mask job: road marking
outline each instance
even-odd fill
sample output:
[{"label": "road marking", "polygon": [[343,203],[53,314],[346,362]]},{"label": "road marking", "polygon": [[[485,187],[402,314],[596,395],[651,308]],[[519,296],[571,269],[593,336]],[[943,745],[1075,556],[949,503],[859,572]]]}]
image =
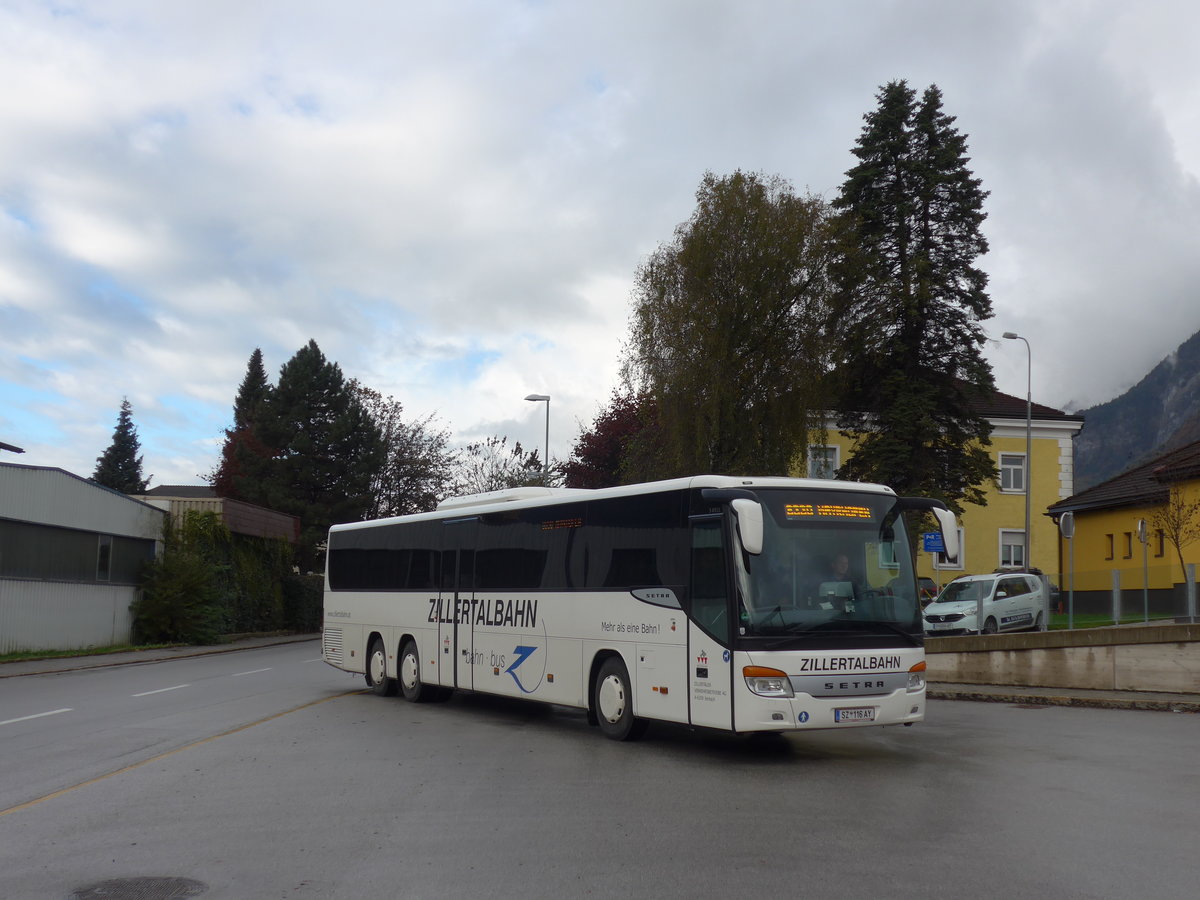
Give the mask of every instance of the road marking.
[{"label": "road marking", "polygon": [[351,696],[365,694],[369,691],[360,689],[339,694],[302,704],[298,706],[193,742],[85,781],[53,792],[43,796],[9,808],[0,810],[0,818],[41,804],[46,801],[60,797],[79,789],[158,761],[185,750],[244,731],[256,726],[323,703]]},{"label": "road marking", "polygon": [[238,677],[244,675],[254,674],[264,672],[271,671],[272,667],[268,667],[244,672],[236,673],[230,677]]},{"label": "road marking", "polygon": [[181,685],[133,694],[132,697],[140,697],[172,691],[188,687],[191,685],[189,684],[183,684]]},{"label": "road marking", "polygon": [[0,725],[5,725],[44,717],[72,711],[72,708],[64,708],[56,710],[0,721]]}]

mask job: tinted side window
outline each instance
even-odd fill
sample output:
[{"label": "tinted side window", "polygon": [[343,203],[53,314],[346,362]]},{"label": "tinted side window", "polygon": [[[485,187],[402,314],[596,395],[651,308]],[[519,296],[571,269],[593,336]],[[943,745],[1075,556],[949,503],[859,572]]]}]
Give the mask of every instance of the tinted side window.
[{"label": "tinted side window", "polygon": [[401,524],[335,532],[330,535],[329,558],[330,587],[334,590],[429,590],[435,586],[439,563],[439,522]]},{"label": "tinted side window", "polygon": [[588,588],[623,588],[684,584],[688,562],[688,541],[682,491],[589,502],[586,508],[586,559],[584,577]]}]

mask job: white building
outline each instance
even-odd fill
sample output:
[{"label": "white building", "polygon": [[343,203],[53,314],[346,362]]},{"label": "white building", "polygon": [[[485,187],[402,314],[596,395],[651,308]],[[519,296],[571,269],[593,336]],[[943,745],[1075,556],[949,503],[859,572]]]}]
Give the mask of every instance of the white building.
[{"label": "white building", "polygon": [[0,463],[0,652],[46,649],[71,649],[127,643],[131,637],[131,605],[135,598],[141,565],[159,553],[167,512],[57,468]]}]

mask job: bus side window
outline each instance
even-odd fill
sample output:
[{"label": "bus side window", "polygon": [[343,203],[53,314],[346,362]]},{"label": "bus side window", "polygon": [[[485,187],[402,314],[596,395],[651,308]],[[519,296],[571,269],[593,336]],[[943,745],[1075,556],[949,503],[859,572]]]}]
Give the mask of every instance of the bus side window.
[{"label": "bus side window", "polygon": [[692,521],[692,555],[690,597],[691,615],[698,625],[718,639],[728,641],[730,632],[728,612],[725,552],[721,518],[715,518],[708,520]]}]

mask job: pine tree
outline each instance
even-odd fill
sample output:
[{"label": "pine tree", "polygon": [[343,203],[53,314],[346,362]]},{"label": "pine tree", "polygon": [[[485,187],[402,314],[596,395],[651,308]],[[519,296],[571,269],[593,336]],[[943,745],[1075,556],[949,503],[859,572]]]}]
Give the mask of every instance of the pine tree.
[{"label": "pine tree", "polygon": [[143,457],[139,455],[140,443],[132,420],[131,405],[127,398],[123,398],[111,444],[97,460],[97,466],[91,480],[101,485],[128,494],[143,494],[149,485],[150,478],[143,477]]},{"label": "pine tree", "polygon": [[384,460],[384,447],[377,427],[336,363],[328,361],[313,339],[282,366],[277,383],[266,403],[261,430],[263,444],[276,449],[259,503],[301,517],[300,560],[305,569],[318,570],[321,563],[317,550],[332,523],[361,520],[372,507],[372,483]]},{"label": "pine tree", "polygon": [[990,424],[974,410],[995,391],[991,370],[981,353],[986,337],[981,323],[993,315],[984,274],[974,263],[989,248],[981,230],[985,192],[967,167],[966,140],[941,108],[941,91],[931,85],[919,101],[904,80],[881,88],[878,108],[864,117],[865,125],[853,151],[857,159],[832,206],[840,212],[841,245],[833,271],[840,340],[834,363],[840,386],[838,426],[856,440],[850,458],[839,472],[843,477],[884,482],[900,492],[940,497],[959,510],[959,501],[985,503],[982,486],[997,475],[988,452]]},{"label": "pine tree", "polygon": [[274,452],[260,437],[271,391],[264,368],[262,350],[256,347],[249,360],[246,373],[237,393],[233,410],[233,428],[226,429],[220,465],[210,478],[213,488],[219,496],[262,504],[266,493],[265,486]]}]

